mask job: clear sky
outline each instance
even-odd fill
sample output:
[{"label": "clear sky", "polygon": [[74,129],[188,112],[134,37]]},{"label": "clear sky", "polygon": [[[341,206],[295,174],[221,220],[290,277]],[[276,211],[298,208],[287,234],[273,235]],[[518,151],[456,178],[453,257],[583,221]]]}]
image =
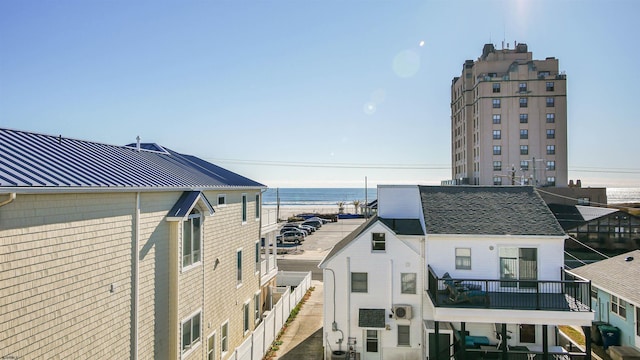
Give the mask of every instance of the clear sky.
[{"label": "clear sky", "polygon": [[459,76],[465,59],[478,59],[484,43],[526,42],[535,59],[556,56],[568,78],[569,179],[581,179],[584,186],[640,187],[638,96],[640,47],[637,42],[640,0],[507,0],[503,1],[319,0],[224,1],[4,0],[0,2],[0,127],[116,144],[132,143],[138,134],[144,142],[155,142],[182,153],[193,154],[272,187],[362,187],[367,176],[368,184],[436,184],[450,177],[450,86],[453,76]]}]

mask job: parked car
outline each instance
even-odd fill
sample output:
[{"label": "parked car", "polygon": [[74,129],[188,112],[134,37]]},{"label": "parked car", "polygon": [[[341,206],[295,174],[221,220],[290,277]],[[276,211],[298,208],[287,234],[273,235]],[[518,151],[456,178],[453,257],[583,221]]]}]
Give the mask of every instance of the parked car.
[{"label": "parked car", "polygon": [[316,231],[316,228],[310,225],[300,225],[300,229],[301,228],[308,231],[309,233],[310,234]]},{"label": "parked car", "polygon": [[303,242],[303,237],[298,233],[291,231],[286,231],[280,235],[276,235],[276,241],[278,244],[282,244],[284,242],[292,242],[296,244],[301,244],[302,240]]},{"label": "parked car", "polygon": [[317,229],[321,227],[322,226],[322,222],[318,220],[304,220],[306,221],[302,222],[302,225],[309,225],[314,227]]},{"label": "parked car", "polygon": [[300,234],[303,238],[307,236],[309,234],[306,230],[296,227],[284,227],[280,229],[280,230],[281,235],[282,233],[290,231],[293,232]]},{"label": "parked car", "polygon": [[323,224],[325,224],[331,222],[331,220],[326,219],[315,216],[307,219],[305,220],[315,220],[319,221]]}]

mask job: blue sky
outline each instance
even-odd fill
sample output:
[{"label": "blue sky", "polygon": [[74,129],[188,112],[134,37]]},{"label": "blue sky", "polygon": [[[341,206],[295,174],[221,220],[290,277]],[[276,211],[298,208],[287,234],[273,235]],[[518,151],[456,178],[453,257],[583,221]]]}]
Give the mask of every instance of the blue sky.
[{"label": "blue sky", "polygon": [[569,179],[581,179],[584,186],[640,186],[640,157],[636,155],[639,132],[636,85],[640,83],[637,16],[640,12],[640,2],[632,0],[384,1],[363,0],[179,1],[58,0],[45,1],[3,0],[0,4],[0,126],[114,144],[132,143],[138,134],[144,142],[156,142],[177,151],[198,156],[273,187],[361,187],[367,177],[368,185],[405,183],[434,184],[450,177],[450,86],[452,78],[460,74],[465,59],[477,59],[484,43],[525,42],[536,60],[555,55],[568,78]]}]

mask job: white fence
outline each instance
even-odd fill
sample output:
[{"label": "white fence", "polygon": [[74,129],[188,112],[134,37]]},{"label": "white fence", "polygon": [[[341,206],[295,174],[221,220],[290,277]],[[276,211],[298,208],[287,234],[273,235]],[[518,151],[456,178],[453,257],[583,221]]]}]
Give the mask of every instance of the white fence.
[{"label": "white fence", "polygon": [[[252,333],[234,352],[228,359],[233,360],[258,360],[262,359],[269,349],[279,333],[294,307],[298,304],[311,286],[311,272],[287,272],[278,274],[277,282],[278,286],[282,286],[279,277],[283,274],[287,288],[283,290],[281,298],[275,305],[272,310],[263,314],[263,320],[255,329]],[[291,286],[295,286],[295,290],[291,291]],[[297,284],[293,284],[297,280]]]}]

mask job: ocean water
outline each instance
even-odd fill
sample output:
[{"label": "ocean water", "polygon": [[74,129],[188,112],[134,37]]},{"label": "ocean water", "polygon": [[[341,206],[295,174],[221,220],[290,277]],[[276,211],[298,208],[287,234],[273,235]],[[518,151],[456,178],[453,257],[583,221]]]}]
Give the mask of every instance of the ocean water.
[{"label": "ocean water", "polygon": [[607,188],[607,204],[628,203],[640,203],[640,188]]},{"label": "ocean water", "polygon": [[[336,205],[339,201],[348,204],[352,204],[355,199],[364,203],[365,199],[365,188],[359,188],[269,188],[263,194],[263,205],[277,205],[276,193],[279,192],[280,202],[280,206],[311,206],[315,205],[320,206]],[[609,204],[624,203],[640,203],[640,187],[635,188],[607,188],[607,196]],[[367,188],[367,196],[366,200],[370,202],[377,198],[377,188]]]},{"label": "ocean water", "polygon": [[376,187],[367,189],[365,198],[365,188],[269,188],[263,194],[263,205],[277,205],[277,200],[276,193],[280,197],[280,206],[325,206],[336,205],[340,202],[347,204],[351,204],[356,200],[364,203],[365,199],[370,202],[376,199],[377,195]]}]

